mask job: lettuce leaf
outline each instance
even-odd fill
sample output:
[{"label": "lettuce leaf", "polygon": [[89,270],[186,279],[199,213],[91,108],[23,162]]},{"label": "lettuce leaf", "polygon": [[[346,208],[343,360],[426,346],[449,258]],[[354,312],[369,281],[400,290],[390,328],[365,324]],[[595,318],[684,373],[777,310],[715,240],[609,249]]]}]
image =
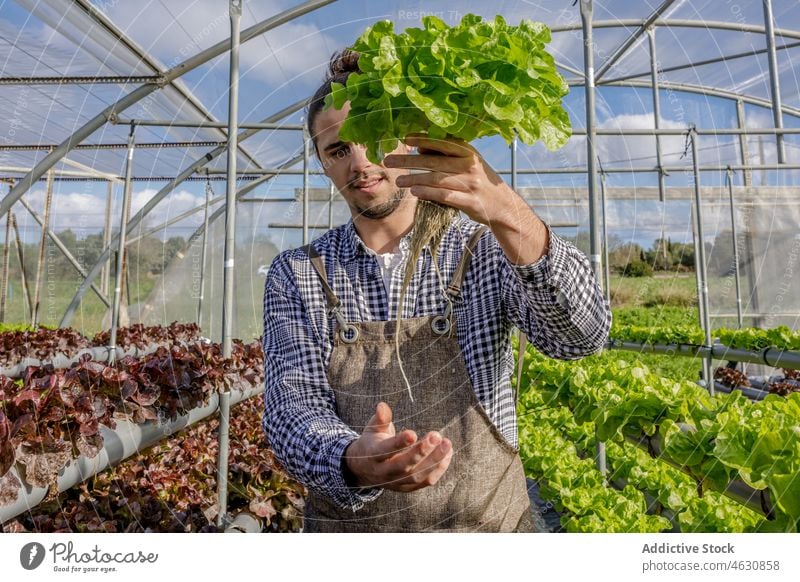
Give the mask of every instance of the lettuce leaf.
[{"label": "lettuce leaf", "polygon": [[341,109],[345,101],[350,101],[351,109],[338,134],[342,140],[366,145],[368,159],[377,163],[410,133],[422,132],[436,138],[453,137],[469,141],[485,136],[500,135],[510,144],[515,135],[530,146],[540,139],[548,149],[555,150],[565,145],[571,135],[570,120],[560,101],[570,89],[557,71],[553,57],[544,49],[551,33],[545,24],[524,20],[517,26],[509,26],[501,16],[485,21],[479,16],[467,13],[458,25],[451,27],[435,16],[424,16],[422,29],[412,27],[396,35],[391,21],[381,21],[366,29],[351,48],[359,54],[359,73],[351,73],[345,86],[332,82],[332,93],[326,97],[325,106]]}]

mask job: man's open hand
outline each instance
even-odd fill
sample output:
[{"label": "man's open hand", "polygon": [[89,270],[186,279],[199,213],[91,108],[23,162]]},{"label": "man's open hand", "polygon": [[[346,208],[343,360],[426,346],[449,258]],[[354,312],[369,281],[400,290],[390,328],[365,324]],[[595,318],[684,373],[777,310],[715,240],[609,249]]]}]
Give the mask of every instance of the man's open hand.
[{"label": "man's open hand", "polygon": [[438,432],[432,431],[419,440],[413,430],[404,430],[396,435],[391,409],[386,403],[382,402],[376,406],[376,412],[370,419],[361,436],[350,444],[345,451],[345,462],[350,472],[355,478],[358,487],[380,487],[397,491],[409,492],[436,484],[448,467],[452,456],[452,443]]}]

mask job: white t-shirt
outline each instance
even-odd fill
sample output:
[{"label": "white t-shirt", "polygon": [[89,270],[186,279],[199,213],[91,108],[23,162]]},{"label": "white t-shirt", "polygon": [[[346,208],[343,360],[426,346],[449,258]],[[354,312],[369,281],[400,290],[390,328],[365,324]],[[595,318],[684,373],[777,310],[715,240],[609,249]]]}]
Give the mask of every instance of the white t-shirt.
[{"label": "white t-shirt", "polygon": [[399,247],[395,252],[391,252],[380,254],[376,253],[370,249],[367,249],[369,253],[375,256],[378,264],[381,269],[382,275],[387,296],[391,296],[391,284],[392,274],[396,268],[400,266],[403,261],[403,252]]}]

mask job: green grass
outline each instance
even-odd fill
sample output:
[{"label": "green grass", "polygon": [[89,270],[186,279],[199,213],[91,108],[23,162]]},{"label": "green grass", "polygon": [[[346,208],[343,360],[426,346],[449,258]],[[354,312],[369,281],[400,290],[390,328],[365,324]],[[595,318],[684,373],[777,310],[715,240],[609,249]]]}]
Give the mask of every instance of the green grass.
[{"label": "green grass", "polygon": [[[70,303],[80,282],[76,279],[46,282],[42,287],[40,295],[40,312],[39,323],[49,327],[59,327],[60,320]],[[108,309],[91,289],[85,296],[73,318],[71,326],[82,333],[90,336],[103,329],[102,323]],[[26,325],[32,322],[20,280],[9,282],[11,300],[7,304],[3,324]],[[131,282],[131,303],[136,303],[145,299],[153,288],[155,280],[143,277],[138,283]],[[110,283],[111,291],[108,298],[113,301],[113,289],[114,283],[113,278]],[[31,282],[31,297],[35,293]]]},{"label": "green grass", "polygon": [[691,307],[697,305],[697,291],[696,280],[693,274],[672,274],[665,276],[630,278],[612,275],[610,286],[612,307]]}]

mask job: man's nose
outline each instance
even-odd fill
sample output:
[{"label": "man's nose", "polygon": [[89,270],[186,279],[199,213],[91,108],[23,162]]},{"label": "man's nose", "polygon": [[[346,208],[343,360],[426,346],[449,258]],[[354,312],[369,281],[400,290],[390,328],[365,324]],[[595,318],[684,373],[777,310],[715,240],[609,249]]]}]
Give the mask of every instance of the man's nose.
[{"label": "man's nose", "polygon": [[369,161],[366,155],[366,149],[364,146],[357,144],[351,144],[350,151],[350,161],[351,171],[355,173],[366,173],[375,165]]}]

